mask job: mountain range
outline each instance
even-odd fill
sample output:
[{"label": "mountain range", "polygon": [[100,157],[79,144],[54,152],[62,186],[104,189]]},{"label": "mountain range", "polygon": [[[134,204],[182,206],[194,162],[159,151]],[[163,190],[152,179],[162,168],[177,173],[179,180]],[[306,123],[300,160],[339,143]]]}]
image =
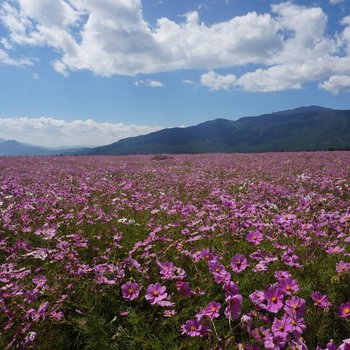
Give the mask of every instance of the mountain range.
[{"label": "mountain range", "polygon": [[350,148],[350,110],[336,110],[315,106],[311,106],[252,117],[244,117],[234,121],[221,118],[209,121],[193,126],[182,128],[169,128],[139,136],[126,138],[105,146],[82,150],[76,154],[85,155],[117,155],[171,153],[205,153],[228,152],[259,152],[346,149]]},{"label": "mountain range", "polygon": [[333,149],[350,149],[350,110],[336,110],[315,106],[305,107],[258,116],[244,117],[234,121],[221,118],[201,123],[195,126],[168,128],[144,135],[122,139],[114,143],[100,147],[88,148],[67,149],[63,147],[55,150],[37,146],[23,144],[13,140],[6,140],[0,139],[0,155],[7,155],[12,156],[23,155],[114,155],[176,153],[205,153],[228,152],[263,152],[286,151],[326,150]]}]

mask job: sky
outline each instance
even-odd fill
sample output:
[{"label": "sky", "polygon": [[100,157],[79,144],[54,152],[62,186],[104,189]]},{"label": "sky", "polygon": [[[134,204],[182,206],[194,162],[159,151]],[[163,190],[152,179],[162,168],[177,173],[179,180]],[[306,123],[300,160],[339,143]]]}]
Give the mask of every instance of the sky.
[{"label": "sky", "polygon": [[69,146],[94,146],[112,143],[122,138],[144,134],[167,127],[188,126],[217,118],[237,119],[244,116],[257,115],[311,105],[316,105],[337,109],[350,109],[350,0],[293,1],[233,0],[0,0],[0,137],[48,147]]}]

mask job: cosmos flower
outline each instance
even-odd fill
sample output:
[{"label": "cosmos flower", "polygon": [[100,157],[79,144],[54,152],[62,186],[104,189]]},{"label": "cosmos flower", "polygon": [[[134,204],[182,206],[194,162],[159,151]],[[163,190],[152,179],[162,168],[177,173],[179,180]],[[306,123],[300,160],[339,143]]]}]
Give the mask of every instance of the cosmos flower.
[{"label": "cosmos flower", "polygon": [[234,272],[239,273],[245,270],[247,266],[247,260],[244,256],[243,254],[236,254],[231,260],[231,268]]},{"label": "cosmos flower", "polygon": [[268,289],[265,293],[265,297],[267,300],[266,310],[271,311],[269,312],[277,313],[283,306],[283,295],[278,288],[273,286]]},{"label": "cosmos flower", "polygon": [[166,287],[161,285],[160,283],[154,283],[156,284],[152,284],[147,287],[146,294],[145,298],[151,303],[151,305],[159,304],[162,300],[166,299],[168,294],[166,292]]},{"label": "cosmos flower", "polygon": [[221,304],[215,301],[212,301],[206,306],[202,312],[202,316],[206,316],[212,319],[214,318],[218,318],[220,315],[219,310],[220,312]]},{"label": "cosmos flower", "polygon": [[137,298],[139,296],[140,292],[140,287],[138,283],[129,281],[121,286],[122,294],[125,299],[133,300]]},{"label": "cosmos flower", "polygon": [[350,301],[343,303],[339,306],[338,314],[339,312],[340,317],[345,318],[346,318],[350,317]]},{"label": "cosmos flower", "polygon": [[249,232],[246,238],[248,242],[249,242],[255,245],[259,245],[262,240],[263,240],[263,236],[261,232],[259,231],[253,231]]},{"label": "cosmos flower", "polygon": [[314,302],[314,305],[324,309],[330,307],[331,303],[330,304],[329,299],[326,295],[322,295],[320,292],[316,291],[313,291],[311,295],[312,298]]},{"label": "cosmos flower", "polygon": [[43,275],[38,275],[33,278],[33,282],[38,286],[36,287],[42,287],[46,284],[47,280],[47,278]]}]

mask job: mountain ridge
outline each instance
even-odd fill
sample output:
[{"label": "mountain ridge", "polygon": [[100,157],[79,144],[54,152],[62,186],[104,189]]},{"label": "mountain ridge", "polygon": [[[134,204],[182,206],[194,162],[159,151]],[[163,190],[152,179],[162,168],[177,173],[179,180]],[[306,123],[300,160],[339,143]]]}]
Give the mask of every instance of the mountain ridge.
[{"label": "mountain ridge", "polygon": [[197,125],[183,128],[167,128],[144,135],[134,137],[124,138],[112,144],[84,150],[76,154],[87,155],[116,155],[139,154],[176,153],[205,153],[228,152],[257,152],[288,151],[325,150],[333,148],[337,149],[350,147],[350,110],[337,110],[316,106],[307,106],[289,110],[255,116],[247,116],[234,121],[228,119],[218,118],[203,122]]}]

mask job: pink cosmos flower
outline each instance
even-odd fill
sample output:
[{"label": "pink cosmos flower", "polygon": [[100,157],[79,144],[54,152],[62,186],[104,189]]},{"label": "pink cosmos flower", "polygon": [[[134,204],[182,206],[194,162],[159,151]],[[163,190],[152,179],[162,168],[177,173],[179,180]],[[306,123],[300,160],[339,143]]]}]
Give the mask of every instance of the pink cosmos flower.
[{"label": "pink cosmos flower", "polygon": [[290,278],[286,278],[279,281],[278,286],[282,293],[283,293],[286,295],[290,295],[294,292],[295,292],[299,291],[299,287],[297,281],[294,279]]},{"label": "pink cosmos flower", "polygon": [[122,294],[125,299],[133,300],[137,298],[139,296],[140,292],[140,287],[138,283],[129,281],[121,286]]},{"label": "pink cosmos flower", "polygon": [[303,316],[305,312],[305,305],[306,301],[304,299],[297,297],[293,296],[291,299],[286,301],[284,309],[288,315],[292,316],[293,317],[298,318]]},{"label": "pink cosmos flower", "polygon": [[272,325],[272,329],[273,335],[278,337],[278,336],[284,339],[285,340],[287,340],[288,336],[289,333],[293,331],[294,328],[292,324],[292,320],[289,316],[285,314],[281,320],[276,318],[274,320]]},{"label": "pink cosmos flower", "polygon": [[202,320],[195,319],[191,319],[181,326],[182,332],[182,334],[186,334],[192,337],[202,337],[210,333],[210,329],[206,323]]},{"label": "pink cosmos flower", "polygon": [[237,294],[238,294],[238,287],[234,282],[230,281],[226,283],[225,283],[223,287],[226,296],[226,300]]},{"label": "pink cosmos flower", "polygon": [[265,293],[265,297],[267,300],[267,304],[265,308],[267,310],[271,312],[276,313],[283,307],[283,295],[279,290],[277,287],[270,287]]},{"label": "pink cosmos flower", "polygon": [[202,336],[201,330],[202,328],[200,320],[196,319],[191,319],[181,326],[182,332],[182,334],[186,334],[192,337],[201,336]]},{"label": "pink cosmos flower", "polygon": [[337,246],[333,247],[329,247],[326,251],[327,253],[332,254],[338,254],[344,252],[344,248],[338,247],[340,246]]},{"label": "pink cosmos flower", "polygon": [[236,254],[231,260],[231,269],[237,273],[239,273],[245,270],[247,266],[247,260],[244,256],[243,254]]},{"label": "pink cosmos flower", "polygon": [[45,285],[47,281],[47,278],[43,275],[38,275],[33,278],[33,282],[38,286],[36,287],[41,287]]},{"label": "pink cosmos flower", "polygon": [[194,294],[193,290],[191,289],[189,284],[188,282],[180,281],[176,281],[176,287],[178,292],[185,298],[189,297]]},{"label": "pink cosmos flower", "polygon": [[166,287],[161,285],[160,283],[155,283],[157,284],[152,284],[147,287],[146,294],[145,298],[151,303],[151,305],[159,304],[162,300],[166,299],[168,294],[164,291],[166,291]]},{"label": "pink cosmos flower", "polygon": [[345,318],[350,317],[350,301],[347,302],[342,304],[339,307],[338,314],[339,312],[340,317]]},{"label": "pink cosmos flower", "polygon": [[311,295],[312,298],[314,302],[314,305],[317,306],[321,308],[328,308],[331,304],[329,301],[328,297],[326,295],[322,295],[321,293],[317,291],[313,291]]},{"label": "pink cosmos flower", "polygon": [[340,274],[344,273],[350,270],[350,263],[347,263],[342,260],[336,265],[336,271]]},{"label": "pink cosmos flower", "polygon": [[255,245],[259,245],[262,240],[263,240],[263,236],[261,232],[259,231],[253,231],[249,232],[246,239],[247,239],[247,241]]},{"label": "pink cosmos flower", "polygon": [[211,319],[216,318],[218,318],[220,315],[219,311],[221,307],[221,304],[217,302],[213,301],[208,304],[208,305],[202,312],[201,314],[204,316],[210,317]]},{"label": "pink cosmos flower", "polygon": [[227,319],[228,318],[230,320],[235,320],[239,318],[239,314],[241,313],[241,310],[243,298],[241,294],[237,294],[237,295],[231,297],[227,299],[228,306],[225,308],[224,313]]},{"label": "pink cosmos flower", "polygon": [[339,347],[338,349],[341,350],[350,350],[350,338],[348,339],[343,340],[343,342]]}]

